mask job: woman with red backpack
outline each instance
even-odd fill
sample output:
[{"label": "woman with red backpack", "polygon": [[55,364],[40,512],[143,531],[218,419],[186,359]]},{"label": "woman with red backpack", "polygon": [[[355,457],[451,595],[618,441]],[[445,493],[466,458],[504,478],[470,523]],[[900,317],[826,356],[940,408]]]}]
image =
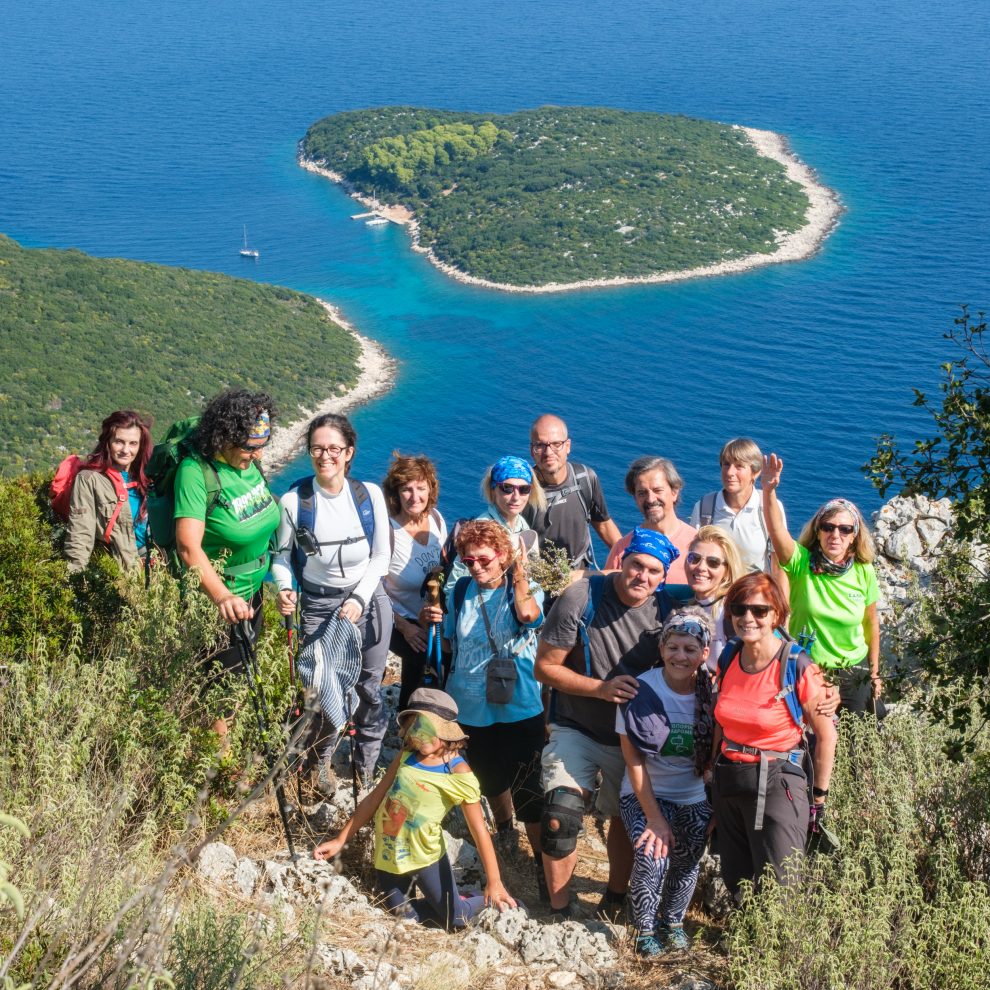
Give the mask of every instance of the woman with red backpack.
[{"label": "woman with red backpack", "polygon": [[82,571],[88,564],[94,549],[100,547],[117,559],[123,567],[134,567],[145,544],[147,525],[146,497],[148,486],[145,470],[152,448],[149,421],[139,413],[129,410],[119,410],[110,414],[102,423],[100,435],[94,450],[85,461],[77,457],[67,458],[60,466],[52,486],[53,509],[59,513],[59,506],[67,501],[68,519],[64,548],[70,573]]}]

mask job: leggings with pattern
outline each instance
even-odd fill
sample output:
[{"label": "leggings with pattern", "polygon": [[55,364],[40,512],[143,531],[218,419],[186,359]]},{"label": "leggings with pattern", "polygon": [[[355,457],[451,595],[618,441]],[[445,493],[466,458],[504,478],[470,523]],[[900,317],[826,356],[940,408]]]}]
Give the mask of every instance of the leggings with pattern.
[{"label": "leggings with pattern", "polygon": [[[665,925],[680,925],[690,903],[697,882],[700,860],[704,850],[712,809],[707,801],[684,805],[671,802],[657,796],[659,806],[673,833],[675,842],[667,857],[657,860],[640,849],[636,849],[629,889],[629,898],[633,920],[639,931],[644,933],[652,931],[658,919]],[[620,799],[620,813],[630,840],[634,846],[647,825],[645,815],[636,796],[631,794]]]}]

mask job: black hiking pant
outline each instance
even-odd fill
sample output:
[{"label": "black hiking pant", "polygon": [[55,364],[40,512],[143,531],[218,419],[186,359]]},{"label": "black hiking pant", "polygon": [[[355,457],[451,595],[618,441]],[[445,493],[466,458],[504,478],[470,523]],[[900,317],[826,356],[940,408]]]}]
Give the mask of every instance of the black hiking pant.
[{"label": "black hiking pant", "polygon": [[768,767],[763,828],[757,831],[755,826],[759,784],[759,763],[740,763],[720,756],[715,765],[712,787],[722,877],[731,895],[736,898],[741,880],[758,882],[766,866],[770,865],[780,883],[786,884],[798,875],[783,869],[784,861],[798,853],[803,858],[809,818],[809,790],[804,770],[784,760],[772,760]]}]

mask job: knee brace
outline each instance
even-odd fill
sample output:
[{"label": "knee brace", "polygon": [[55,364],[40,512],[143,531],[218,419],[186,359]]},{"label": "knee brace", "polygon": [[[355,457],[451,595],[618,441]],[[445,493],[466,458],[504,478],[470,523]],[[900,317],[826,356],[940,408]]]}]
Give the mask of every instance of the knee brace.
[{"label": "knee brace", "polygon": [[575,851],[586,807],[586,800],[581,790],[565,787],[557,787],[544,794],[544,807],[541,825],[541,848],[543,853],[553,858],[562,858]]}]

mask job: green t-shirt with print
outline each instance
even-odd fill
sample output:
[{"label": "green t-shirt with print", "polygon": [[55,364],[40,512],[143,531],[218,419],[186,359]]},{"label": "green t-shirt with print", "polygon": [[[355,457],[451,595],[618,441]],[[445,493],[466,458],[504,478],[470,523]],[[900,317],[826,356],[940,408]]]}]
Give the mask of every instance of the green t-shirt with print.
[{"label": "green t-shirt with print", "polygon": [[795,550],[790,560],[781,565],[790,580],[790,602],[792,613],[788,624],[790,634],[796,638],[806,629],[816,637],[809,654],[819,666],[825,668],[842,668],[854,666],[867,657],[868,651],[863,623],[866,609],[878,600],[879,594],[876,572],[872,564],[856,563],[843,575],[815,574],[810,571],[810,550],[796,543]]},{"label": "green t-shirt with print", "polygon": [[202,466],[195,458],[187,457],[178,466],[175,481],[175,518],[194,518],[206,523],[202,546],[209,560],[216,560],[226,551],[230,552],[224,563],[224,581],[231,592],[248,600],[260,589],[270,565],[269,542],[280,521],[280,510],[261,472],[253,462],[245,470],[238,470],[222,461],[211,460],[220,481],[221,493],[207,516],[207,490]]}]

